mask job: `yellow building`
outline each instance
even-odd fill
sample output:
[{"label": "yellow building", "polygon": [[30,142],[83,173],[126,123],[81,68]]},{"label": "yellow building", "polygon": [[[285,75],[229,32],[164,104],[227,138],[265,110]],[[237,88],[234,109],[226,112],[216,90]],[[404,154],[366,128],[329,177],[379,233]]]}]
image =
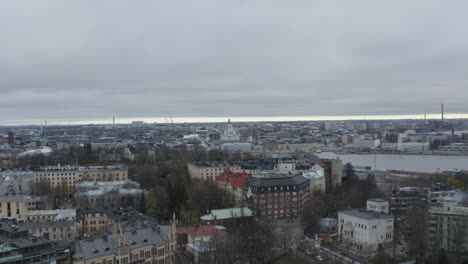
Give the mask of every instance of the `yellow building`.
[{"label": "yellow building", "polygon": [[8,217],[15,218],[18,220],[25,220],[28,211],[28,207],[30,202],[34,202],[32,198],[28,196],[24,195],[9,195],[5,196],[0,196],[0,217]]},{"label": "yellow building", "polygon": [[224,163],[214,162],[188,162],[188,169],[189,175],[192,180],[209,180],[214,181],[216,176],[221,176],[224,172],[227,167],[233,172],[241,172],[242,170],[240,165],[236,165]]},{"label": "yellow building", "polygon": [[112,166],[88,166],[84,167],[70,166],[50,166],[42,167],[34,172],[33,181],[36,182],[47,182],[52,189],[65,189],[71,198],[75,189],[75,185],[83,181],[122,181],[128,179],[128,167],[125,165],[114,165]]}]

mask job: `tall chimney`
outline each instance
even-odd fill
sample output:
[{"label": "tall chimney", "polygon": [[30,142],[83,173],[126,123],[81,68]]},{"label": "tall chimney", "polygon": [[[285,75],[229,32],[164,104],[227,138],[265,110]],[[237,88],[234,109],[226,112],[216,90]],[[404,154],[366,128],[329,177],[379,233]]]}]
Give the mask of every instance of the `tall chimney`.
[{"label": "tall chimney", "polygon": [[442,104],[441,107],[441,113],[442,121],[444,121],[444,104]]}]

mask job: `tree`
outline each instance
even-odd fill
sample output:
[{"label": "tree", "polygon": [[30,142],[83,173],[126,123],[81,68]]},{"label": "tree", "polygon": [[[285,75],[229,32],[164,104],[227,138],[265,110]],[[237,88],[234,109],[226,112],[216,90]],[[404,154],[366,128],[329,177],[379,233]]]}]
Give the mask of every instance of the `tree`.
[{"label": "tree", "polygon": [[440,264],[444,264],[449,263],[448,261],[448,257],[446,253],[445,248],[444,250],[443,248],[439,250],[438,254],[437,263]]},{"label": "tree", "polygon": [[408,213],[405,217],[403,230],[407,241],[409,250],[409,254],[417,259],[423,259],[427,245],[426,233],[427,227],[427,214],[426,205],[422,204],[414,207],[413,210],[408,211]]},{"label": "tree", "polygon": [[317,226],[319,223],[320,219],[324,216],[325,202],[322,197],[321,193],[314,193],[310,200],[306,202],[306,203],[303,208],[301,214],[301,222],[307,226]]},{"label": "tree", "polygon": [[355,175],[355,171],[353,165],[350,163],[346,163],[344,167],[344,173],[345,177],[349,178],[353,178]]},{"label": "tree", "polygon": [[139,205],[139,210],[144,214],[146,214],[147,208],[146,195],[144,191],[143,191],[140,196]]},{"label": "tree", "polygon": [[373,262],[375,264],[383,264],[387,263],[387,256],[386,258],[384,247],[383,248],[382,244],[379,244],[377,251],[377,253],[374,257]]}]

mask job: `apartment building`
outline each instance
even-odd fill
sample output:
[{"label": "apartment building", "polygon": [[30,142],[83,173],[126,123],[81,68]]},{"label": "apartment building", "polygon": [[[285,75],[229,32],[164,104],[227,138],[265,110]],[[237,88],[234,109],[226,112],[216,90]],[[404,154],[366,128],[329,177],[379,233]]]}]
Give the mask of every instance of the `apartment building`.
[{"label": "apartment building", "polygon": [[75,166],[59,166],[51,166],[41,167],[35,170],[33,178],[34,182],[47,182],[51,188],[56,189],[64,187],[66,188],[69,197],[71,198],[75,190],[75,185],[83,181],[119,181],[128,179],[128,167],[125,165],[101,166],[85,166],[81,167]]},{"label": "apartment building", "polygon": [[25,220],[29,208],[35,204],[36,200],[29,196],[23,195],[9,195],[5,196],[0,196],[0,216],[2,217],[15,218],[19,220]]},{"label": "apartment building", "polygon": [[215,162],[189,162],[188,167],[189,177],[193,180],[208,180],[215,181],[215,177],[220,176],[224,173],[225,169],[228,169],[234,173],[238,173],[242,171],[241,166],[236,164],[232,164],[227,162]]},{"label": "apartment building", "polygon": [[301,207],[310,199],[310,180],[302,176],[299,172],[298,174],[285,174],[280,176],[276,176],[260,178],[248,178],[245,183],[244,192],[245,202],[248,207],[252,208],[256,217],[283,218],[297,218],[299,215]]},{"label": "apartment building", "polygon": [[243,199],[243,192],[242,190],[245,184],[245,179],[250,178],[252,174],[246,173],[233,173],[230,169],[226,169],[224,174],[220,176],[215,176],[217,186],[231,194],[234,202],[234,206],[239,207],[241,206]]},{"label": "apartment building", "polygon": [[[428,211],[429,222],[428,235],[429,248],[436,250],[442,248],[450,252],[463,252],[468,250],[468,207],[459,202],[451,201],[446,201],[441,203],[432,205]],[[468,202],[468,198],[465,202]]]},{"label": "apartment building", "polygon": [[176,229],[174,221],[171,225],[156,225],[114,234],[106,235],[101,237],[75,241],[72,255],[73,263],[80,264],[99,264],[103,263],[110,264],[123,264],[134,263],[157,264],[170,264],[174,263],[174,254],[176,247]]},{"label": "apartment building", "polygon": [[[338,239],[341,247],[360,252],[375,253],[379,245],[389,246],[393,240],[393,232],[394,224],[393,216],[381,211],[388,211],[388,202],[375,199],[368,204],[368,209],[352,209],[338,212]],[[386,206],[386,208],[381,208]]]},{"label": "apartment building", "polygon": [[71,263],[70,250],[70,243],[66,241],[57,241],[53,242],[43,238],[31,235],[28,230],[20,225],[18,221],[4,218],[5,219],[0,219],[0,249],[4,249],[6,251],[0,251],[0,263],[12,264],[23,263],[39,264],[48,263]]},{"label": "apartment building", "polygon": [[145,223],[156,223],[155,219],[140,212],[132,208],[108,209],[96,208],[94,209],[81,209],[77,210],[76,230],[80,238],[101,236],[107,234],[113,234],[118,233],[121,228],[125,231],[133,229],[136,227],[141,226]]},{"label": "apartment building", "polygon": [[76,184],[75,195],[76,206],[79,208],[111,208],[128,207],[128,206],[136,208],[140,210],[145,209],[139,207],[143,206],[141,201],[145,198],[146,194],[145,190],[138,188],[141,186],[136,182],[128,180],[124,181],[96,182],[90,182],[88,181]]}]

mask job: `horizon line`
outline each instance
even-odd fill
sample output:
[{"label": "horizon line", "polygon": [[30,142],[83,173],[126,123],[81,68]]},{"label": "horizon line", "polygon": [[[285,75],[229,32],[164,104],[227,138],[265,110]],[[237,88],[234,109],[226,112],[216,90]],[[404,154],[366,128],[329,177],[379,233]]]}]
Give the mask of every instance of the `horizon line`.
[{"label": "horizon line", "polygon": [[[281,122],[314,121],[357,121],[400,120],[442,120],[442,116],[439,112],[438,114],[386,115],[344,115],[322,116],[246,116],[204,117],[176,117],[172,116],[172,120],[175,124],[188,123],[226,123],[229,119],[233,122]],[[105,118],[83,119],[68,119],[57,118],[51,119],[9,120],[0,122],[0,126],[42,126],[47,120],[48,126],[79,125],[112,125],[113,117]],[[171,119],[168,117],[126,117],[118,118],[118,116],[114,116],[116,125],[121,124],[129,124],[133,121],[142,121],[148,124],[171,124]],[[443,120],[450,119],[468,119],[468,114],[460,113],[444,113]]]}]

